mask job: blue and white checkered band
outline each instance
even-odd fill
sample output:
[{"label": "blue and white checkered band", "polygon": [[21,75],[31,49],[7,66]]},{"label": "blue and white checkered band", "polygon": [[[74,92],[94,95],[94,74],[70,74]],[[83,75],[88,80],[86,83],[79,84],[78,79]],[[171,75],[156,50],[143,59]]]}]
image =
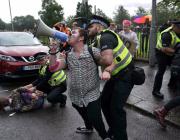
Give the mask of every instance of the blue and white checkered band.
[{"label": "blue and white checkered band", "polygon": [[95,19],[94,19],[90,21],[90,24],[97,23],[98,23],[102,25],[107,28],[109,26],[107,24],[99,20]]}]

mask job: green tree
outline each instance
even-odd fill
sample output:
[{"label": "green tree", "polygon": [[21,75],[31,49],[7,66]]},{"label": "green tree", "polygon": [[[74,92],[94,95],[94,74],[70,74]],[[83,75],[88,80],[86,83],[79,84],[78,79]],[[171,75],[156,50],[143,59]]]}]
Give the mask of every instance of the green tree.
[{"label": "green tree", "polygon": [[171,1],[167,0],[163,0],[162,3],[164,3],[164,6],[165,4],[168,8],[170,12],[171,15],[172,13],[174,17],[178,19],[180,19],[180,1],[178,0],[169,0]]},{"label": "green tree", "polygon": [[98,15],[107,19],[111,22],[112,22],[112,19],[107,16],[102,10],[98,8],[96,12],[96,15]]},{"label": "green tree", "polygon": [[0,30],[5,30],[6,24],[1,18],[0,21]]},{"label": "green tree", "polygon": [[157,4],[157,19],[158,25],[160,25],[168,21],[168,20],[175,19],[180,19],[180,2],[179,2],[175,0],[167,1],[169,0],[164,0],[162,1]]},{"label": "green tree", "polygon": [[138,9],[134,12],[136,12],[136,16],[141,16],[149,14],[149,12],[145,9],[142,7],[138,7]]},{"label": "green tree", "polygon": [[60,5],[54,0],[42,0],[42,10],[38,13],[43,21],[49,26],[51,27],[56,23],[63,20],[63,15],[64,15],[63,11],[63,7]]},{"label": "green tree", "polygon": [[67,26],[71,28],[72,26],[73,21],[74,23],[74,16],[70,15],[72,16],[68,16],[66,20]]},{"label": "green tree", "polygon": [[128,11],[129,10],[124,9],[124,7],[120,5],[116,11],[114,13],[114,20],[116,24],[121,24],[124,19],[129,19],[130,21],[130,15]]},{"label": "green tree", "polygon": [[33,16],[29,15],[25,16],[17,16],[13,18],[13,21],[15,30],[19,31],[28,30],[34,29],[34,25],[36,22],[36,21]]},{"label": "green tree", "polygon": [[89,5],[87,0],[83,0],[82,2],[78,2],[76,10],[76,17],[86,17],[88,20],[92,15],[92,5]]},{"label": "green tree", "polygon": [[[177,15],[180,11],[180,1],[178,0],[163,0],[161,1],[171,9],[174,10],[174,11]],[[179,16],[180,16],[180,15],[179,14]]]}]

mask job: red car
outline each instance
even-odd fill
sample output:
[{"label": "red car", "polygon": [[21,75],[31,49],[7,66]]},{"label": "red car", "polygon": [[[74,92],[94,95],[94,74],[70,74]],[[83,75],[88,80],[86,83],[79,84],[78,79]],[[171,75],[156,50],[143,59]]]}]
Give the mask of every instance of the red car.
[{"label": "red car", "polygon": [[38,74],[38,70],[40,67],[42,63],[42,61],[38,60],[39,56],[46,56],[48,53],[49,48],[47,46],[43,46],[38,39],[33,37],[34,36],[30,33],[24,32],[0,32],[0,77],[4,77],[15,78],[31,76],[36,75]]}]

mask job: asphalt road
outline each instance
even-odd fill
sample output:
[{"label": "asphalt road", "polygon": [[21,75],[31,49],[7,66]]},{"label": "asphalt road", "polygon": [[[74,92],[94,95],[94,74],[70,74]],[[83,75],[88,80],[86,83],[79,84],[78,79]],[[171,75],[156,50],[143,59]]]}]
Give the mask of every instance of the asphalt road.
[{"label": "asphalt road", "polygon": [[[54,108],[48,108],[31,112],[26,113],[16,114],[12,117],[8,117],[9,113],[5,113],[1,112],[0,115],[0,140],[100,140],[96,132],[90,135],[86,135],[76,134],[75,131],[76,127],[83,125],[83,123],[77,112],[72,108],[68,98],[68,102],[65,108],[59,108],[58,106]],[[166,131],[162,130],[154,119],[144,116],[132,110],[128,109],[127,108],[128,124],[128,132],[129,140],[180,140],[180,130],[169,126]],[[22,82],[13,81],[3,82],[0,83],[0,96],[8,95],[8,90],[13,89],[21,85],[24,85],[29,82],[26,79]]]}]

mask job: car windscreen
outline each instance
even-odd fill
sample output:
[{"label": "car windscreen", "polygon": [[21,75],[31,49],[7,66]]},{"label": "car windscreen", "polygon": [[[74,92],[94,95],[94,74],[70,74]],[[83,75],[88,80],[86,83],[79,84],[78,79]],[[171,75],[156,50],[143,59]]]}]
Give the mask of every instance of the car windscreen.
[{"label": "car windscreen", "polygon": [[41,44],[37,38],[34,38],[32,34],[28,33],[19,33],[11,32],[13,33],[7,32],[4,32],[0,33],[0,46],[26,46],[37,45]]}]

